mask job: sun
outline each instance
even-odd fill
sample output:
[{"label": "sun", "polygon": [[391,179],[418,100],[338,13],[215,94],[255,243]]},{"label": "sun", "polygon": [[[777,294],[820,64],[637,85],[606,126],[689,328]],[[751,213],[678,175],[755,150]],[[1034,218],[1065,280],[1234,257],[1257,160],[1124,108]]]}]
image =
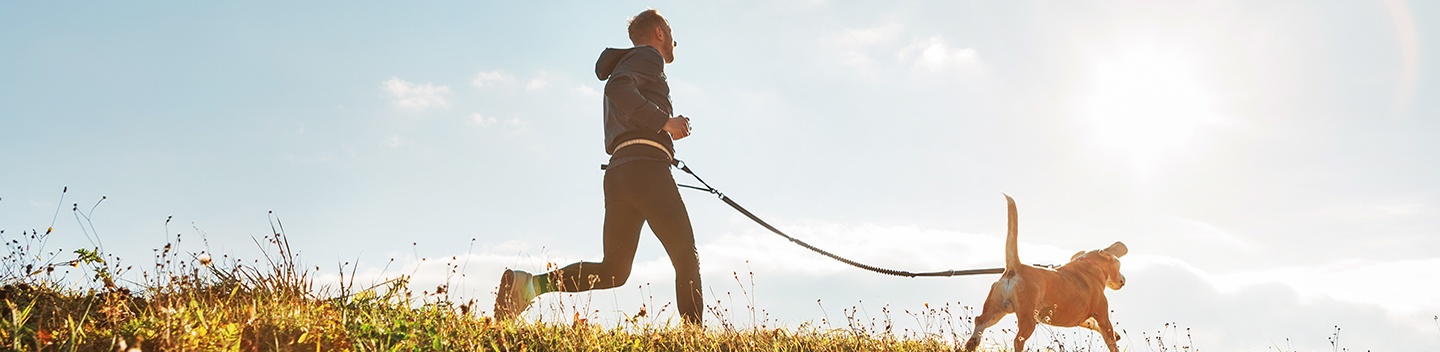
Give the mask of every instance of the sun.
[{"label": "sun", "polygon": [[1081,117],[1097,146],[1110,153],[1126,158],[1143,177],[1169,155],[1198,143],[1197,134],[1202,127],[1218,121],[1212,105],[1210,91],[1204,84],[1204,73],[1196,66],[1194,57],[1152,47],[1137,47],[1123,50],[1099,59],[1093,65],[1091,83],[1081,96]]}]

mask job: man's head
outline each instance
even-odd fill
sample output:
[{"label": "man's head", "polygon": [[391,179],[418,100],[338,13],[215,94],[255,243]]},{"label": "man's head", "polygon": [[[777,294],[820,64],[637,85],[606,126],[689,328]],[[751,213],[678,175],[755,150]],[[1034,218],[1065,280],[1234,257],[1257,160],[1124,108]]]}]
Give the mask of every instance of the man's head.
[{"label": "man's head", "polygon": [[648,9],[631,18],[628,27],[628,34],[634,45],[646,45],[656,48],[668,64],[674,61],[674,49],[676,44],[668,21],[654,9]]}]

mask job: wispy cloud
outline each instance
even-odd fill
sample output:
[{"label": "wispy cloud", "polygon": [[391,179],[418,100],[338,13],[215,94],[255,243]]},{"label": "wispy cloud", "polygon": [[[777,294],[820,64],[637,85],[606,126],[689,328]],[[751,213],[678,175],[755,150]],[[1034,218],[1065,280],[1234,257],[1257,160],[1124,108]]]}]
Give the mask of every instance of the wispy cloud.
[{"label": "wispy cloud", "polygon": [[863,74],[871,74],[876,68],[877,62],[875,57],[885,43],[892,42],[898,38],[904,29],[900,24],[894,22],[872,27],[847,29],[842,31],[829,40],[835,56],[840,64],[849,68],[858,70]]},{"label": "wispy cloud", "polygon": [[1395,262],[1343,263],[1318,267],[1265,268],[1250,272],[1229,274],[1214,274],[1175,258],[1136,253],[1123,259],[1128,284],[1124,289],[1107,293],[1116,318],[1134,339],[1143,333],[1134,328],[1165,325],[1194,330],[1188,334],[1195,345],[1225,350],[1259,350],[1274,346],[1279,341],[1292,340],[1295,347],[1323,345],[1337,325],[1343,329],[1341,346],[1408,346],[1399,350],[1422,350],[1421,346],[1433,345],[1435,330],[1431,314],[1440,304],[1433,294],[1438,279],[1432,269],[1440,259]]},{"label": "wispy cloud", "polygon": [[897,55],[898,60],[902,63],[933,72],[951,69],[957,69],[967,72],[973,72],[981,66],[980,56],[974,48],[958,48],[948,44],[939,34],[926,38],[917,38],[908,46],[900,50]]},{"label": "wispy cloud", "polygon": [[405,138],[398,135],[389,135],[384,139],[383,144],[384,145],[391,148],[397,148],[409,145],[411,142],[410,140]]},{"label": "wispy cloud", "polygon": [[498,119],[493,116],[485,116],[479,113],[473,113],[471,117],[473,122],[479,126],[483,128],[492,126],[498,123]]},{"label": "wispy cloud", "polygon": [[427,83],[419,84],[408,82],[395,77],[383,82],[384,89],[390,96],[392,104],[397,108],[417,112],[432,109],[444,109],[449,107],[450,103],[446,97],[450,94],[450,87],[442,85],[438,86]]},{"label": "wispy cloud", "polygon": [[473,123],[482,128],[502,127],[514,131],[521,129],[525,123],[521,119],[512,117],[512,118],[501,119],[493,116],[484,115],[478,112],[471,115],[471,119]]},{"label": "wispy cloud", "polygon": [[1246,287],[1271,283],[1283,284],[1292,288],[1306,300],[1333,299],[1356,303],[1382,306],[1395,313],[1414,313],[1440,309],[1440,298],[1432,294],[1440,289],[1440,274],[1432,269],[1440,265],[1440,258],[1394,261],[1368,261],[1346,260],[1315,266],[1265,268],[1257,270],[1218,275],[1209,275],[1209,279],[1216,287],[1229,292],[1234,292]]},{"label": "wispy cloud", "polygon": [[1398,222],[1432,219],[1440,215],[1440,205],[1429,200],[1424,194],[1407,194],[1406,195],[1383,197],[1370,197],[1351,201],[1337,202],[1331,205],[1317,208],[1317,214],[1326,218],[1342,219],[1359,222],[1377,222],[1391,224]]},{"label": "wispy cloud", "polygon": [[[502,69],[478,72],[471,80],[471,86],[482,89],[509,89],[522,88],[529,93],[543,90],[553,86],[562,87],[574,84],[568,76],[551,70],[540,70],[529,76],[518,76]],[[587,86],[578,85],[574,92],[587,96],[599,96],[599,92]]]},{"label": "wispy cloud", "polygon": [[539,71],[526,83],[525,88],[528,91],[536,91],[544,89],[554,84],[564,85],[571,80],[568,76],[554,71],[546,70]]},{"label": "wispy cloud", "polygon": [[891,41],[898,37],[902,32],[904,28],[898,23],[893,22],[871,27],[847,29],[842,31],[836,38],[837,44],[845,48],[860,49]]},{"label": "wispy cloud", "polygon": [[[984,71],[980,53],[973,48],[956,45],[938,34],[923,36],[911,34],[900,24],[893,22],[872,27],[858,28],[842,30],[828,40],[830,53],[841,66],[862,77],[874,78],[881,74],[894,74],[913,69],[915,73],[931,74],[945,72],[956,72],[964,74],[974,74]],[[912,38],[908,44],[904,44],[905,38]]]},{"label": "wispy cloud", "polygon": [[543,89],[549,85],[549,81],[545,79],[541,78],[533,78],[526,84],[526,89],[532,91]]},{"label": "wispy cloud", "polygon": [[472,86],[479,88],[490,88],[514,83],[516,79],[513,74],[497,69],[495,70],[480,72],[475,75],[471,81]]},{"label": "wispy cloud", "polygon": [[603,93],[593,87],[588,85],[580,84],[575,86],[574,91],[583,97],[590,98],[598,99],[602,97]]},{"label": "wispy cloud", "polygon": [[1176,227],[1173,235],[1192,238],[1201,243],[1221,246],[1248,252],[1255,252],[1260,249],[1253,243],[1240,238],[1237,234],[1213,224],[1193,219],[1177,217],[1167,217],[1163,219]]},{"label": "wispy cloud", "polygon": [[1377,213],[1397,218],[1412,218],[1432,216],[1436,214],[1440,214],[1440,208],[1433,204],[1425,201],[1422,197],[1413,195],[1374,204],[1374,208]]}]

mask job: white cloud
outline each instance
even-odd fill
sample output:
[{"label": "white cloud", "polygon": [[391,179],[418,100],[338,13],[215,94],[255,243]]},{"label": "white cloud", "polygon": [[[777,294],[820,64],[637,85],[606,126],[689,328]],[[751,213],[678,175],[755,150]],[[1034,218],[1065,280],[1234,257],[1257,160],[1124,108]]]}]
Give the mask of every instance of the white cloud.
[{"label": "white cloud", "polygon": [[601,98],[604,94],[589,85],[579,84],[581,85],[577,85],[574,91],[579,94],[583,97],[597,99]]},{"label": "white cloud", "polygon": [[904,28],[899,24],[893,22],[873,27],[853,29],[845,29],[836,39],[838,44],[842,47],[856,49],[864,48],[891,41],[898,37]]},{"label": "white cloud", "polygon": [[527,77],[518,77],[504,70],[496,69],[477,73],[471,81],[472,86],[483,89],[515,89],[522,88],[528,92],[534,93],[552,87],[575,87],[571,91],[584,97],[598,98],[603,95],[595,88],[582,84],[576,83],[564,74],[549,70],[540,70]]},{"label": "white cloud", "polygon": [[533,78],[528,82],[526,86],[526,90],[533,91],[543,89],[548,86],[550,82],[548,80],[541,78]]},{"label": "white cloud", "polygon": [[332,162],[337,159],[333,154],[326,152],[313,152],[315,153],[304,154],[286,153],[283,157],[287,162],[303,164],[323,164]]},{"label": "white cloud", "polygon": [[390,95],[394,106],[401,109],[419,112],[434,108],[443,109],[447,108],[451,105],[446,96],[450,94],[450,89],[446,86],[438,86],[427,83],[423,84],[418,84],[407,82],[396,77],[382,83]]},{"label": "white cloud", "polygon": [[528,91],[535,91],[545,89],[552,85],[563,86],[567,86],[574,83],[569,76],[555,71],[545,70],[540,70],[526,83],[525,88]]},{"label": "white cloud", "polygon": [[958,72],[964,74],[975,74],[983,71],[983,62],[978,51],[973,48],[955,46],[938,34],[926,37],[914,36],[907,46],[902,39],[911,36],[901,24],[890,23],[879,26],[844,30],[830,39],[828,56],[855,75],[872,78],[887,72],[895,73],[901,70],[911,70],[918,74],[930,74],[942,72]]},{"label": "white cloud", "polygon": [[1174,226],[1173,230],[1167,229],[1175,236],[1192,238],[1201,243],[1231,248],[1247,252],[1255,252],[1259,250],[1258,246],[1241,238],[1234,233],[1230,231],[1212,224],[1193,219],[1177,217],[1165,217],[1164,221]]},{"label": "white cloud", "polygon": [[516,132],[522,129],[525,124],[520,118],[513,118],[503,119],[492,116],[488,116],[477,112],[471,115],[471,120],[478,126],[482,128],[502,127],[511,131],[512,132]]},{"label": "white cloud", "polygon": [[1211,276],[1212,282],[1219,288],[1229,291],[1265,283],[1278,283],[1286,285],[1298,292],[1307,301],[1330,299],[1381,306],[1395,313],[1404,314],[1440,310],[1440,297],[1433,294],[1440,290],[1440,274],[1432,269],[1440,266],[1440,258],[1397,261],[1341,261],[1319,266],[1269,268],[1258,270]]},{"label": "white cloud", "polygon": [[1393,219],[1400,218],[1421,218],[1432,217],[1436,214],[1440,214],[1440,207],[1428,202],[1422,197],[1418,195],[1408,195],[1408,196],[1377,202],[1373,205],[1373,213],[1376,213],[1376,217]]},{"label": "white cloud", "polygon": [[917,38],[908,46],[900,50],[897,55],[898,61],[931,71],[939,71],[949,69],[959,69],[969,71],[977,70],[981,63],[979,55],[973,48],[956,48],[945,42],[941,36],[937,35],[922,39]]},{"label": "white cloud", "polygon": [[485,116],[479,113],[472,113],[472,121],[482,128],[491,126],[495,125],[498,121],[498,119],[492,116]]},{"label": "white cloud", "polygon": [[900,24],[891,22],[880,26],[843,30],[829,41],[835,56],[841,65],[860,70],[863,73],[869,73],[874,70],[877,63],[874,57],[880,46],[893,41],[901,34],[903,28]]},{"label": "white cloud", "polygon": [[409,140],[398,135],[391,135],[386,137],[383,143],[384,145],[392,148],[396,148],[408,145],[412,142]]},{"label": "white cloud", "polygon": [[499,70],[494,70],[486,72],[478,72],[470,83],[477,88],[489,88],[511,83],[515,81],[515,77],[509,73]]},{"label": "white cloud", "polygon": [[[1346,263],[1325,267],[1271,268],[1236,274],[1213,274],[1174,258],[1138,254],[1124,258],[1127,287],[1108,295],[1120,327],[1127,330],[1131,340],[1142,339],[1141,332],[1148,330],[1148,336],[1153,337],[1157,326],[1167,323],[1188,330],[1186,339],[1202,349],[1231,350],[1261,350],[1276,346],[1292,350],[1318,350],[1328,347],[1336,325],[1342,329],[1340,347],[1355,350],[1419,350],[1440,341],[1440,331],[1431,319],[1438,307],[1434,298],[1436,275],[1426,272],[1440,263],[1440,259],[1404,262],[1374,263]],[[1426,307],[1412,311],[1407,307]]]}]

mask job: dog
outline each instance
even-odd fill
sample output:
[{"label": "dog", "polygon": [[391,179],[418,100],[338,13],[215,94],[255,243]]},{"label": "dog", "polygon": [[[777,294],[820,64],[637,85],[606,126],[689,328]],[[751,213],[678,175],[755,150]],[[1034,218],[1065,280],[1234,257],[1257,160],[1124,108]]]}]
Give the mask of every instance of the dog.
[{"label": "dog", "polygon": [[1119,272],[1120,266],[1119,258],[1128,253],[1128,248],[1119,241],[1104,249],[1078,252],[1068,263],[1053,269],[1023,264],[1017,255],[1018,222],[1015,201],[1007,193],[1008,213],[1008,228],[1005,257],[1005,270],[1000,279],[992,285],[981,314],[975,320],[975,329],[964,345],[966,352],[975,350],[985,329],[993,325],[1006,315],[1015,313],[1018,320],[1018,329],[1014,342],[1014,351],[1024,351],[1024,345],[1039,323],[1061,327],[1085,327],[1100,333],[1110,351],[1118,352],[1117,343],[1120,337],[1115,331],[1109,316],[1108,300],[1104,294],[1105,288],[1117,290],[1125,286],[1125,277]]}]

